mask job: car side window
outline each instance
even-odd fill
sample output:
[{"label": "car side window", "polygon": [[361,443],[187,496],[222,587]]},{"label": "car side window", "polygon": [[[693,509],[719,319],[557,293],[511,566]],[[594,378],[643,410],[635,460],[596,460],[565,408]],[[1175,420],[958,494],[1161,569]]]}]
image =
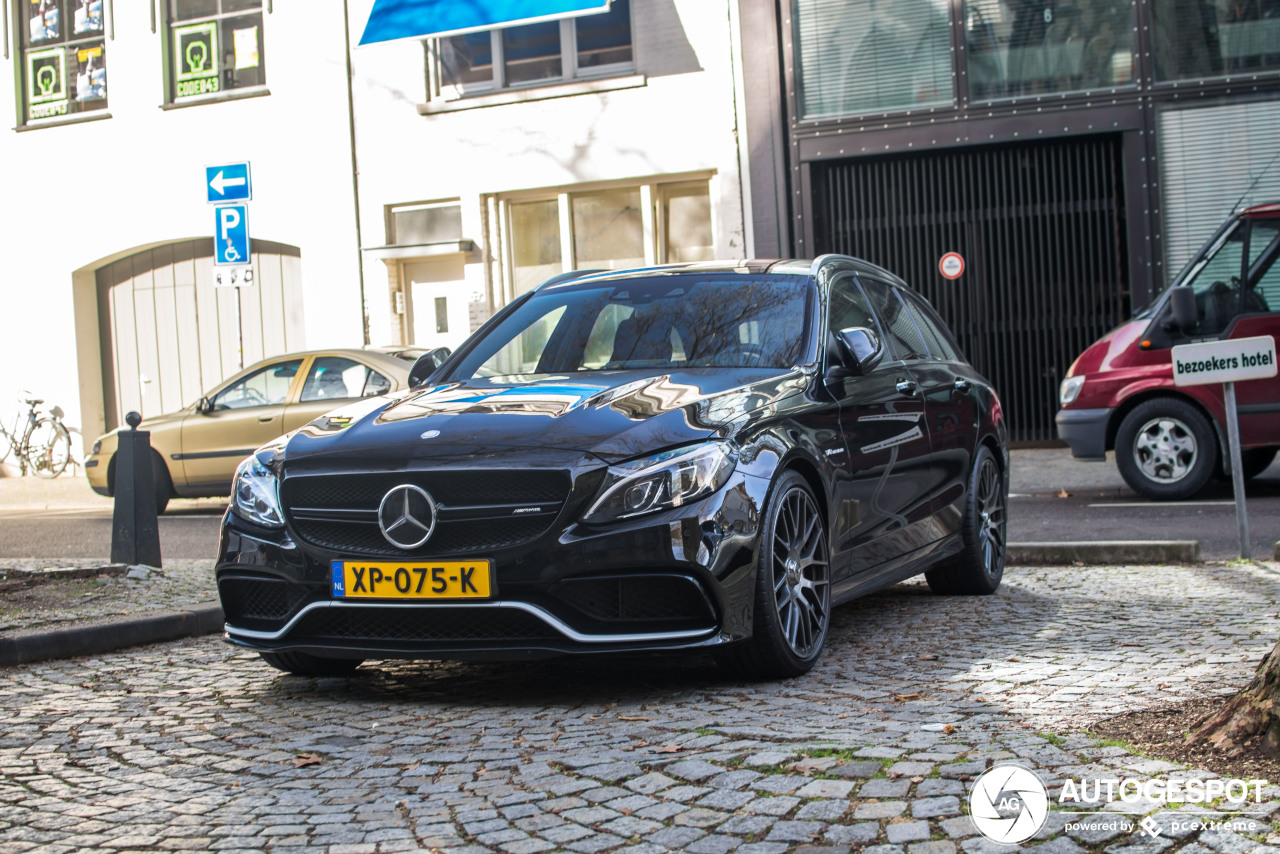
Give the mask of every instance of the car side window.
[{"label": "car side window", "polygon": [[301,359],[293,359],[266,366],[244,377],[222,390],[213,398],[212,408],[214,411],[283,404],[293,380],[301,365]]},{"label": "car side window", "polygon": [[931,352],[935,358],[948,361],[964,361],[954,344],[940,319],[930,305],[920,296],[912,292],[898,291],[898,296],[905,300],[910,311]]},{"label": "car side window", "polygon": [[852,275],[847,275],[834,281],[829,293],[828,313],[829,347],[835,352],[835,334],[845,329],[862,327],[873,330],[882,341],[884,337],[879,325],[865,295]]},{"label": "car side window", "polygon": [[344,357],[326,356],[315,358],[304,384],[300,397],[301,402],[355,398],[382,393],[389,389],[390,383],[385,377],[357,361]]},{"label": "car side window", "polygon": [[929,359],[930,352],[920,332],[906,307],[897,296],[893,287],[888,283],[872,277],[860,274],[859,278],[897,359],[905,360]]},{"label": "car side window", "polygon": [[1257,220],[1254,224],[1250,238],[1249,265],[1249,285],[1244,294],[1244,309],[1245,313],[1267,312],[1280,310],[1280,221]]}]

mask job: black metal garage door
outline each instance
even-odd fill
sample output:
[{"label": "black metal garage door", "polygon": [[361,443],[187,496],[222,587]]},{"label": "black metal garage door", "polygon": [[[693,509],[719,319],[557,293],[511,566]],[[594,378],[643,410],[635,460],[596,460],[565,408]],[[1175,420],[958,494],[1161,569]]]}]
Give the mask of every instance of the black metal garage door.
[{"label": "black metal garage door", "polygon": [[[1011,146],[988,146],[917,155],[877,157],[812,165],[816,251],[849,253],[889,268],[925,294],[954,329],[967,356],[1000,390],[1013,440],[1031,442],[1053,439],[1058,383],[1080,351],[1127,316],[1130,308],[1120,137],[1102,136]],[[942,254],[959,251],[967,266],[958,281],[945,280],[937,267]]]}]

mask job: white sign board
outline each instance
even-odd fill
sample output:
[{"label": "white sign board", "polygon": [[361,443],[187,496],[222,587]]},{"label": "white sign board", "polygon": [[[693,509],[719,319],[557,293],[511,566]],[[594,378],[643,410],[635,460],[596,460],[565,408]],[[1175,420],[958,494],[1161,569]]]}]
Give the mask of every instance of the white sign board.
[{"label": "white sign board", "polygon": [[253,285],[253,268],[249,266],[215,266],[213,269],[214,287],[244,287]]},{"label": "white sign board", "polygon": [[1172,348],[1174,386],[1190,386],[1271,378],[1277,376],[1276,345],[1272,335],[1248,338],[1181,345]]}]

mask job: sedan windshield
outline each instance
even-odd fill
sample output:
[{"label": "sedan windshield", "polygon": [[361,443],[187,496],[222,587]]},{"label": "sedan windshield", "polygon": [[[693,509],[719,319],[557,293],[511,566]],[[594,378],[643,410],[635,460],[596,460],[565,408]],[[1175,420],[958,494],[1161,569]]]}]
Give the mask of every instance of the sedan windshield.
[{"label": "sedan windshield", "polygon": [[735,274],[646,277],[553,287],[533,295],[479,342],[451,374],[450,379],[639,369],[660,371],[688,368],[788,368],[798,363],[804,351],[813,287],[808,277],[778,275],[751,277]]}]

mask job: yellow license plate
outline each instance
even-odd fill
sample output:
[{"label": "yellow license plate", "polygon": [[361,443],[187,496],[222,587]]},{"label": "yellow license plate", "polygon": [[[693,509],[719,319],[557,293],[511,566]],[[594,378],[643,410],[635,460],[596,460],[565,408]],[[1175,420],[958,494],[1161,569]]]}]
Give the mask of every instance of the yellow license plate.
[{"label": "yellow license plate", "polygon": [[462,561],[394,562],[332,561],[332,593],[335,598],[429,599],[488,598],[491,594],[490,576],[491,568],[489,559]]}]

